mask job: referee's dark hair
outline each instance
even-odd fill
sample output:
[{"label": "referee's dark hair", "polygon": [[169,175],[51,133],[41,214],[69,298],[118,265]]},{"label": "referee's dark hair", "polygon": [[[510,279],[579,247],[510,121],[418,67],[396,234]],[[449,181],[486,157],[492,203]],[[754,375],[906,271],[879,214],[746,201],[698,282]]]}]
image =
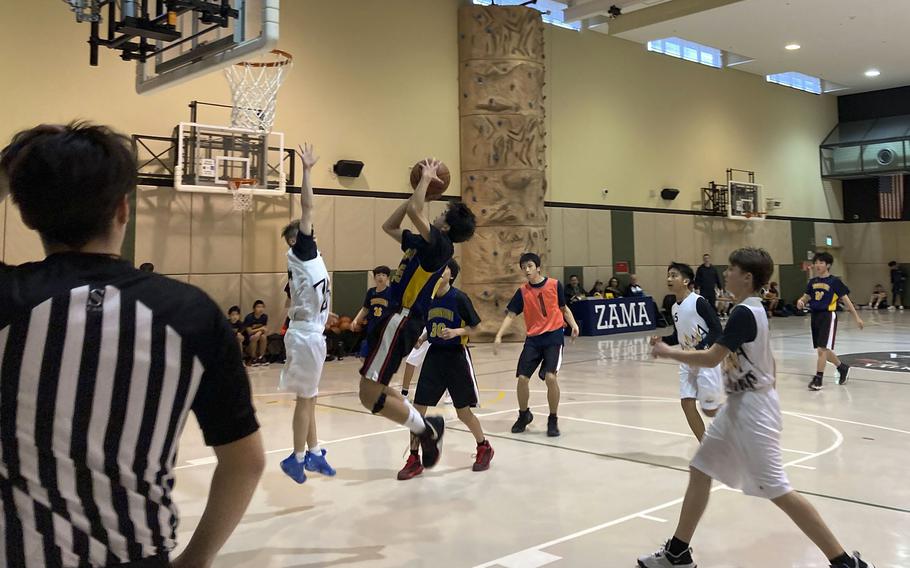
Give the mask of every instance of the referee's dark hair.
[{"label": "referee's dark hair", "polygon": [[447,262],[447,266],[450,270],[450,276],[449,285],[454,284],[457,277],[460,272],[460,266],[454,258],[452,258]]},{"label": "referee's dark hair", "polygon": [[773,272],[774,268],[773,259],[765,249],[747,247],[733,251],[729,257],[729,265],[737,267],[753,276],[752,286],[754,291],[758,291],[768,283]]},{"label": "referee's dark hair", "polygon": [[827,252],[816,252],[813,256],[812,262],[820,260],[827,264],[829,266],[833,265],[834,260],[832,255]]},{"label": "referee's dark hair", "polygon": [[14,203],[18,205],[25,224],[38,232],[45,244],[56,244],[78,249],[93,239],[108,234],[118,207],[122,205],[125,197],[136,189],[137,181],[137,168],[130,139],[105,126],[81,122],[73,122],[67,125],[44,124],[17,133],[0,153],[0,183],[8,186]]},{"label": "referee's dark hair", "polygon": [[674,261],[670,263],[667,269],[668,272],[674,269],[678,271],[682,277],[688,280],[690,284],[694,282],[695,276],[694,272],[689,264],[681,263]]},{"label": "referee's dark hair", "polygon": [[537,268],[541,268],[541,261],[540,256],[536,254],[531,252],[521,254],[519,261],[519,267],[522,267],[525,263],[530,261],[534,263]]}]

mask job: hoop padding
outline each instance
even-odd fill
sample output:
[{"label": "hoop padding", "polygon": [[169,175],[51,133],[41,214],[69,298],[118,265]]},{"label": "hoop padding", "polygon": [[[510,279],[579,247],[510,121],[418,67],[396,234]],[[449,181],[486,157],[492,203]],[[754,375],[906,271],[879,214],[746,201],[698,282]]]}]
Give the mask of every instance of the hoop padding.
[{"label": "hoop padding", "polygon": [[283,81],[293,64],[293,57],[288,53],[274,48],[266,56],[277,57],[276,61],[249,61],[237,63],[225,69],[225,74],[232,91],[232,112],[231,127],[244,128],[266,132],[271,132],[277,108],[277,95]]},{"label": "hoop padding", "polygon": [[240,188],[244,185],[255,185],[258,180],[246,178],[228,178],[228,187],[232,195],[232,210],[238,212],[247,211],[251,211],[253,207],[252,202],[253,194],[242,192]]}]

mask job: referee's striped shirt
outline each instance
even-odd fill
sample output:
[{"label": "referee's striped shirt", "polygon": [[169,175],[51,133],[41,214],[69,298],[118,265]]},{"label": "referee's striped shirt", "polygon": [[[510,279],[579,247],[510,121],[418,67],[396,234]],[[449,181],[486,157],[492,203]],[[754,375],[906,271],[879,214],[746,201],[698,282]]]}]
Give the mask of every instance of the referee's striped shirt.
[{"label": "referee's striped shirt", "polygon": [[249,385],[234,335],[217,306],[199,289],[153,274],[140,272],[121,260],[105,255],[66,253],[52,255],[43,261],[15,267],[0,266],[0,544],[0,565],[14,567],[75,566],[113,566],[157,557],[164,563],[175,542],[178,513],[172,498],[177,442],[190,410],[194,411],[208,445],[223,445],[240,439],[258,430]]}]

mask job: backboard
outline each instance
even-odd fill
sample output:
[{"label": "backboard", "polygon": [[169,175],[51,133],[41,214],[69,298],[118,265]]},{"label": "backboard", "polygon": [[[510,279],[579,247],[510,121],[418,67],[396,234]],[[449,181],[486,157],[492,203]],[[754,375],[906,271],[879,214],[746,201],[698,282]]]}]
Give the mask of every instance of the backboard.
[{"label": "backboard", "polygon": [[256,181],[240,188],[239,192],[244,194],[281,196],[286,194],[286,177],[285,164],[287,157],[284,145],[284,134],[275,132],[267,133],[261,131],[186,122],[179,124],[176,135],[177,141],[177,152],[174,170],[174,186],[176,190],[200,193],[230,194],[229,179],[250,179]]},{"label": "backboard", "polygon": [[745,182],[729,181],[728,186],[728,203],[727,216],[732,219],[759,219],[765,214],[761,207],[764,203],[762,197],[762,186],[758,184]]},{"label": "backboard", "polygon": [[268,52],[277,46],[279,34],[279,0],[123,0],[65,0],[75,15],[77,22],[89,22],[91,26],[89,41],[91,66],[99,63],[99,48],[105,47],[118,51],[122,60],[137,62],[136,89],[138,93],[149,93],[222,68],[228,65]]},{"label": "backboard", "polygon": [[175,32],[180,34],[179,39],[173,41],[153,40],[155,51],[147,58],[137,61],[136,92],[149,93],[225,67],[230,64],[267,52],[277,46],[279,34],[279,0],[225,0],[225,2],[182,2],[187,5],[220,5],[229,4],[232,11],[221,24],[214,22],[197,8],[164,15],[171,18]]}]

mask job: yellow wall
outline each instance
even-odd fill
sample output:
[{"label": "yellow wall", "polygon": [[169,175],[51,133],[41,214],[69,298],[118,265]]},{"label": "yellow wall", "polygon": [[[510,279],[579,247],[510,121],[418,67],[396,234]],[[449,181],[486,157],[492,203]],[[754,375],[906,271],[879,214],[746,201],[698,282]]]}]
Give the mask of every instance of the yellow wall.
[{"label": "yellow wall", "polygon": [[[580,33],[548,26],[547,43],[550,190],[549,200],[577,203],[692,209],[700,198],[699,188],[714,180],[723,183],[727,167],[755,170],[767,197],[776,197],[784,201],[778,215],[842,219],[840,185],[827,189],[819,177],[818,146],[837,121],[836,99],[832,96],[817,96],[766,83],[762,77],[731,69],[719,70],[646,51],[643,45],[592,32]],[[670,186],[681,190],[675,201],[666,202],[653,193]],[[601,193],[604,188],[610,191],[605,199]]]},{"label": "yellow wall", "polygon": [[[835,98],[811,96],[767,84],[759,77],[732,70],[717,71],[646,52],[642,46],[594,33],[579,33],[547,27],[550,201],[666,208],[666,204],[649,193],[670,185],[683,191],[671,206],[690,209],[700,186],[712,179],[721,181],[728,166],[756,169],[767,194],[785,201],[780,214],[839,218],[840,188],[824,189],[818,177],[817,145],[836,120]],[[453,171],[453,193],[458,193],[457,0],[331,0],[286,0],[282,5],[282,48],[295,54],[295,66],[281,92],[275,129],[286,133],[289,142],[314,141],[322,158],[313,178],[317,187],[405,191],[408,165],[427,154],[443,158]],[[39,122],[63,122],[82,117],[109,124],[124,132],[165,135],[181,120],[187,120],[189,100],[230,101],[224,76],[218,72],[156,94],[141,96],[134,93],[134,66],[103,50],[100,68],[88,67],[88,24],[78,24],[63,2],[0,0],[5,22],[17,22],[0,36],[0,70],[6,78],[0,110],[0,140]],[[270,304],[280,303],[285,267],[278,231],[293,215],[290,198],[257,199],[255,212],[241,215],[230,212],[229,198],[177,195],[170,189],[141,189],[137,201],[136,262],[153,261],[161,271],[198,284],[224,305],[265,297]],[[321,196],[316,230],[331,270],[363,270],[397,261],[396,246],[380,233],[380,225],[396,200]],[[638,264],[657,274],[647,286],[659,286],[659,273],[671,257],[695,262],[700,249],[724,250],[739,240],[722,227],[694,217],[640,213],[635,217]],[[551,266],[585,266],[586,277],[606,278],[613,272],[609,211],[550,209]],[[0,259],[16,264],[43,257],[38,239],[23,226],[14,205],[0,203]],[[362,178],[342,183],[330,174],[330,164],[345,157],[366,162]],[[786,255],[785,234],[771,231],[772,242]],[[53,41],[34,41],[49,34],[53,30]],[[604,186],[611,191],[605,201],[600,194]]]}]

